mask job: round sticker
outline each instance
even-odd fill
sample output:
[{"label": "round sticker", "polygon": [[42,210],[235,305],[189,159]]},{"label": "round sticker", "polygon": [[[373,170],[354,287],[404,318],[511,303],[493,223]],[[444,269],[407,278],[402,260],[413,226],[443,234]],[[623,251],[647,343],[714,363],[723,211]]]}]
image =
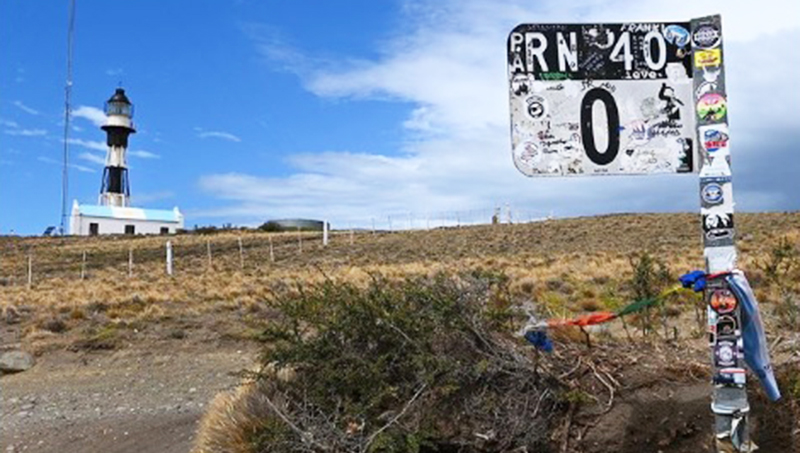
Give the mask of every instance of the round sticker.
[{"label": "round sticker", "polygon": [[720,39],[720,31],[716,26],[709,24],[702,25],[696,29],[693,35],[693,41],[696,46],[703,48],[712,48],[718,46]]},{"label": "round sticker", "polygon": [[539,96],[532,96],[526,100],[528,105],[527,110],[529,115],[534,119],[538,119],[544,116],[546,112],[545,99]]},{"label": "round sticker", "polygon": [[711,126],[703,131],[703,146],[707,151],[712,153],[727,146],[728,140],[728,134],[721,128],[716,128],[715,126]]},{"label": "round sticker", "polygon": [[711,204],[719,204],[723,199],[723,193],[721,185],[716,183],[712,183],[704,186],[702,192],[702,198],[706,203]]},{"label": "round sticker", "polygon": [[727,111],[727,106],[726,99],[722,95],[715,93],[706,93],[698,100],[697,109],[698,117],[702,120],[714,122],[720,121],[725,118]]},{"label": "round sticker", "polygon": [[690,35],[688,31],[683,27],[679,25],[670,25],[665,28],[663,33],[665,40],[669,43],[681,48],[685,47],[688,44]]},{"label": "round sticker", "polygon": [[735,365],[735,360],[736,356],[733,343],[729,341],[719,341],[716,348],[715,353],[717,360],[717,366],[731,366]]},{"label": "round sticker", "polygon": [[730,291],[726,290],[714,290],[711,295],[710,306],[718,313],[723,314],[732,312],[736,308],[737,304],[736,299]]}]

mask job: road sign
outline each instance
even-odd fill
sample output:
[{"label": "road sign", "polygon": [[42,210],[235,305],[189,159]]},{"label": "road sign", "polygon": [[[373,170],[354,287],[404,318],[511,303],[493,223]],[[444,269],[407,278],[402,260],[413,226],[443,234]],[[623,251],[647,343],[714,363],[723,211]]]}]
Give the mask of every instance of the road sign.
[{"label": "road sign", "polygon": [[[728,279],[736,276],[734,209],[729,144],[728,110],[724,71],[721,21],[719,16],[710,16],[686,22],[601,24],[522,24],[509,33],[507,48],[513,162],[527,176],[674,173],[699,173],[704,256],[709,277],[706,292],[713,371],[712,411],[715,415],[715,439],[717,452],[752,452],[748,430],[749,405],[747,401],[742,310],[739,297],[733,294]],[[781,396],[775,385],[759,375],[776,399]]]},{"label": "road sign", "polygon": [[[690,22],[667,23],[577,24],[521,24],[509,34],[507,49],[513,161],[519,170],[527,176],[545,176],[671,173],[693,173],[699,170],[693,99]],[[715,55],[709,54],[700,61],[712,68],[715,64]]]}]

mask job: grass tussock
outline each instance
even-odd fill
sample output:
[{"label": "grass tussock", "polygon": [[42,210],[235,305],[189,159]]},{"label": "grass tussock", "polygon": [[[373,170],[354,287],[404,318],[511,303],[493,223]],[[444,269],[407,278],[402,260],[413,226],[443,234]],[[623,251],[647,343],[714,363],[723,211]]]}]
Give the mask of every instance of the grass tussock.
[{"label": "grass tussock", "polygon": [[225,392],[218,394],[209,405],[206,413],[200,421],[198,432],[192,453],[255,453],[260,436],[285,429],[282,421],[277,419],[269,404],[281,404],[271,401],[267,403],[269,388],[263,381],[245,383],[233,391]]}]

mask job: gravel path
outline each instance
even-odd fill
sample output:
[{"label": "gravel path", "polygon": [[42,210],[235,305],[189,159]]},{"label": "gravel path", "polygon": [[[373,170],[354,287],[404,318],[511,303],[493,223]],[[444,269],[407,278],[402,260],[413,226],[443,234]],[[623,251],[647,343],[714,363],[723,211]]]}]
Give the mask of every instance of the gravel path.
[{"label": "gravel path", "polygon": [[81,353],[59,352],[47,354],[29,371],[0,377],[0,452],[55,452],[62,453],[95,452],[184,453],[190,450],[197,423],[209,401],[220,391],[235,385],[237,379],[229,374],[252,365],[254,354],[239,347],[219,347],[211,350],[173,342],[150,347],[101,353]]}]

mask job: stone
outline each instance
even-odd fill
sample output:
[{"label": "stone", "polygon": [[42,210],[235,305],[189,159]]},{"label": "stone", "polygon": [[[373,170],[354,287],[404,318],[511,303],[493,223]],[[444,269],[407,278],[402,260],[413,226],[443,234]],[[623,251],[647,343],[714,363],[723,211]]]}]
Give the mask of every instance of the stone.
[{"label": "stone", "polygon": [[9,306],[5,308],[3,315],[6,323],[10,325],[13,324],[19,324],[21,317],[17,309],[13,306]]},{"label": "stone", "polygon": [[7,373],[12,373],[25,371],[33,367],[35,363],[35,360],[31,354],[21,351],[10,351],[12,352],[7,352],[0,355],[0,371]]}]

